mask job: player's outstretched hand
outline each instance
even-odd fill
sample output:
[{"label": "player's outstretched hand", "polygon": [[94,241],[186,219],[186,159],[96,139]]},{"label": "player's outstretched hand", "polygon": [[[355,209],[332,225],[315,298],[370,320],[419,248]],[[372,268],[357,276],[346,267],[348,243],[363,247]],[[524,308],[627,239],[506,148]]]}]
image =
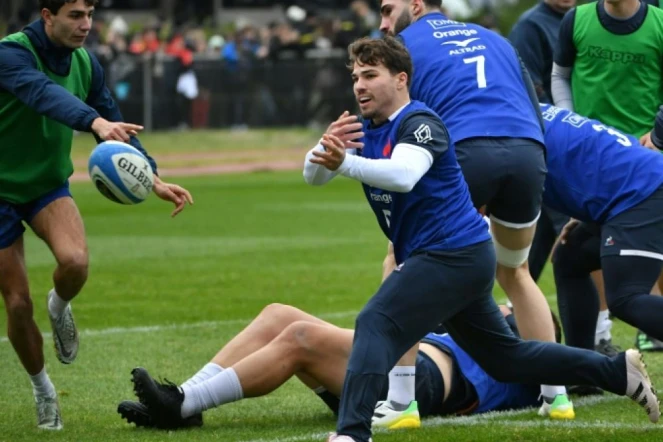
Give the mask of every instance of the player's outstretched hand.
[{"label": "player's outstretched hand", "polygon": [[348,111],[345,111],[340,117],[329,126],[325,134],[329,135],[333,135],[337,137],[342,141],[345,148],[362,148],[364,144],[360,142],[356,141],[364,136],[364,134],[361,130],[363,126],[356,115],[350,115]]},{"label": "player's outstretched hand", "polygon": [[312,153],[314,157],[309,160],[313,163],[321,165],[329,170],[334,171],[338,169],[345,159],[346,153],[344,142],[338,136],[327,134],[323,134],[320,144],[326,149],[322,152],[315,150]]},{"label": "player's outstretched hand", "polygon": [[562,245],[566,244],[568,237],[568,236],[572,230],[576,228],[580,223],[581,222],[577,220],[572,218],[563,228],[560,234],[559,241]]},{"label": "player's outstretched hand", "polygon": [[125,142],[129,142],[131,136],[136,136],[139,131],[143,130],[143,126],[121,122],[111,122],[100,117],[94,120],[91,127],[92,131],[96,133],[102,140],[109,141],[111,140]]},{"label": "player's outstretched hand", "polygon": [[191,194],[185,189],[178,185],[164,182],[157,176],[155,176],[153,190],[156,195],[163,200],[171,202],[176,206],[171,215],[173,217],[180,213],[184,208],[187,202],[191,205],[194,204]]}]

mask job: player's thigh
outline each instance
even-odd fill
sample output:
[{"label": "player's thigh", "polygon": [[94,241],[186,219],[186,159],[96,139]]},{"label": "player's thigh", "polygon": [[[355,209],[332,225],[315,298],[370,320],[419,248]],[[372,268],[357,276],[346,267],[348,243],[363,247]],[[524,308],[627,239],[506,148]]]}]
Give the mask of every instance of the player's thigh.
[{"label": "player's thigh", "polygon": [[555,276],[584,276],[601,268],[600,250],[601,246],[601,227],[595,224],[579,223],[574,229],[569,232],[565,244],[558,243],[553,252],[552,261],[554,268]]},{"label": "player's thigh", "polygon": [[647,257],[653,259],[663,260],[663,188],[661,188],[644,201],[612,218],[601,226],[601,256],[634,256]]},{"label": "player's thigh", "polygon": [[358,317],[357,326],[372,324],[361,324],[366,314],[383,322],[388,329],[380,331],[403,338],[406,333],[412,341],[407,348],[400,349],[400,356],[427,333],[434,329],[443,321],[461,310],[475,298],[491,293],[494,281],[495,265],[495,254],[493,244],[487,241],[457,250],[420,253],[409,258],[385,280],[375,295],[371,298]]},{"label": "player's thigh", "polygon": [[22,223],[22,215],[19,207],[9,203],[0,201],[0,290],[5,298],[9,296],[29,296],[27,274],[25,264],[23,238],[23,234],[25,230]]},{"label": "player's thigh", "polygon": [[296,375],[306,384],[310,386],[315,384],[323,386],[326,390],[339,397],[342,390],[353,341],[354,334],[353,330],[344,329],[326,324],[304,323],[295,323],[294,328],[301,327],[296,334],[297,338],[305,349],[306,353],[305,369]]},{"label": "player's thigh", "polygon": [[[659,190],[646,200],[632,208],[619,214],[604,224],[601,229],[601,259],[603,264],[606,295],[611,298],[615,291],[615,285],[626,286],[631,290],[636,289],[642,293],[649,293],[652,287],[660,277],[660,266],[663,261],[663,190]],[[635,265],[639,268],[623,272],[619,282],[610,274],[606,265],[613,266],[618,262],[623,262],[626,267],[630,268]],[[650,260],[652,264],[637,265],[637,261],[631,258],[637,258]],[[617,257],[620,259],[605,259]]]},{"label": "player's thigh", "polygon": [[547,172],[544,147],[534,141],[526,139],[509,139],[501,138],[501,152],[507,165],[508,174],[494,197],[488,205],[488,209],[491,217],[491,224],[497,224],[515,231],[522,231],[520,236],[532,238],[535,230],[530,228],[536,225],[541,210],[543,186]]},{"label": "player's thigh", "polygon": [[58,262],[74,258],[80,261],[87,262],[87,246],[83,221],[79,211],[66,185],[59,189],[44,196],[36,202],[28,221],[32,229],[50,248]]},{"label": "player's thigh", "polygon": [[492,296],[485,296],[474,301],[463,310],[444,323],[449,333],[457,344],[484,368],[504,363],[504,357],[521,341],[513,333]]}]

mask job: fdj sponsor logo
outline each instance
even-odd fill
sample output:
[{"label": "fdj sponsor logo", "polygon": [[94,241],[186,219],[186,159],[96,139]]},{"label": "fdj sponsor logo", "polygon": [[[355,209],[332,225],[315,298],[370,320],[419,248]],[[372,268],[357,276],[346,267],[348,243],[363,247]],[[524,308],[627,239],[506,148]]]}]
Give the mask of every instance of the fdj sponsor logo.
[{"label": "fdj sponsor logo", "polygon": [[477,34],[478,32],[472,29],[458,29],[460,30],[442,31],[437,31],[433,33],[434,37],[439,39],[451,37],[455,37],[462,36],[469,37]]},{"label": "fdj sponsor logo", "polygon": [[612,62],[621,62],[625,64],[633,63],[638,64],[645,64],[645,56],[641,54],[631,53],[630,52],[614,51],[597,46],[589,46],[589,56],[593,58],[597,58],[611,61]]},{"label": "fdj sponsor logo", "polygon": [[[148,175],[144,172],[138,169],[139,167],[125,158],[120,158],[118,162],[118,166],[122,169],[126,170],[130,174],[147,189],[150,190],[150,181]],[[149,166],[145,165],[145,169]]]},{"label": "fdj sponsor logo", "polygon": [[392,198],[391,194],[386,193],[384,194],[379,194],[371,192],[370,197],[372,201],[380,202],[389,204],[392,202]]},{"label": "fdj sponsor logo", "polygon": [[467,25],[464,23],[459,22],[452,20],[427,20],[427,23],[435,30],[444,29],[442,28],[451,27],[464,27]]}]

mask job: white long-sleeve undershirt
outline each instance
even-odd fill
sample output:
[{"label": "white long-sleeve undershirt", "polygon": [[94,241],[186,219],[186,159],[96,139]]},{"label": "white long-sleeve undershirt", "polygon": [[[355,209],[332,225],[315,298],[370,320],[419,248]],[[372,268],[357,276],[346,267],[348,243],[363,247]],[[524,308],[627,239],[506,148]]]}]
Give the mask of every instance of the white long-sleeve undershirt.
[{"label": "white long-sleeve undershirt", "polygon": [[553,62],[553,66],[551,76],[551,93],[555,106],[573,111],[574,107],[573,98],[570,79],[571,77],[572,68],[568,67],[562,67]]},{"label": "white long-sleeve undershirt", "polygon": [[387,159],[370,159],[357,156],[354,151],[348,150],[344,161],[336,171],[330,171],[323,166],[310,162],[314,150],[324,151],[323,146],[318,145],[309,151],[306,156],[303,174],[306,182],[311,185],[323,185],[339,174],[346,176],[383,190],[406,193],[412,190],[433,164],[433,156],[427,149],[414,145],[401,143],[395,146],[391,158]]}]

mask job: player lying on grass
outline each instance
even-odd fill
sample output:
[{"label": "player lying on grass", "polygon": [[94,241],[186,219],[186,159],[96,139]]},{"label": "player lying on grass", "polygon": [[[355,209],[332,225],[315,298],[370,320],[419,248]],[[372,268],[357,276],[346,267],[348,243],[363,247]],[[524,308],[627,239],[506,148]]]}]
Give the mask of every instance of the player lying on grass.
[{"label": "player lying on grass", "polygon": [[[221,349],[217,355],[195,375],[180,387],[170,384],[161,384],[151,378],[145,369],[137,368],[132,371],[135,390],[143,402],[125,401],[119,404],[118,411],[127,421],[141,427],[154,427],[168,429],[202,425],[202,411],[245,398],[262,396],[271,393],[295,375],[316,393],[336,414],[355,331],[338,327],[291,306],[273,304],[266,307],[251,324]],[[459,348],[449,335],[430,333],[421,342],[416,364],[416,398],[420,412],[423,416],[466,414],[528,407],[538,404],[539,385],[499,383],[485,373],[469,355]],[[513,313],[505,306],[500,307],[513,331],[517,333]],[[561,337],[556,326],[558,342]],[[386,398],[386,388],[381,399]]]}]

